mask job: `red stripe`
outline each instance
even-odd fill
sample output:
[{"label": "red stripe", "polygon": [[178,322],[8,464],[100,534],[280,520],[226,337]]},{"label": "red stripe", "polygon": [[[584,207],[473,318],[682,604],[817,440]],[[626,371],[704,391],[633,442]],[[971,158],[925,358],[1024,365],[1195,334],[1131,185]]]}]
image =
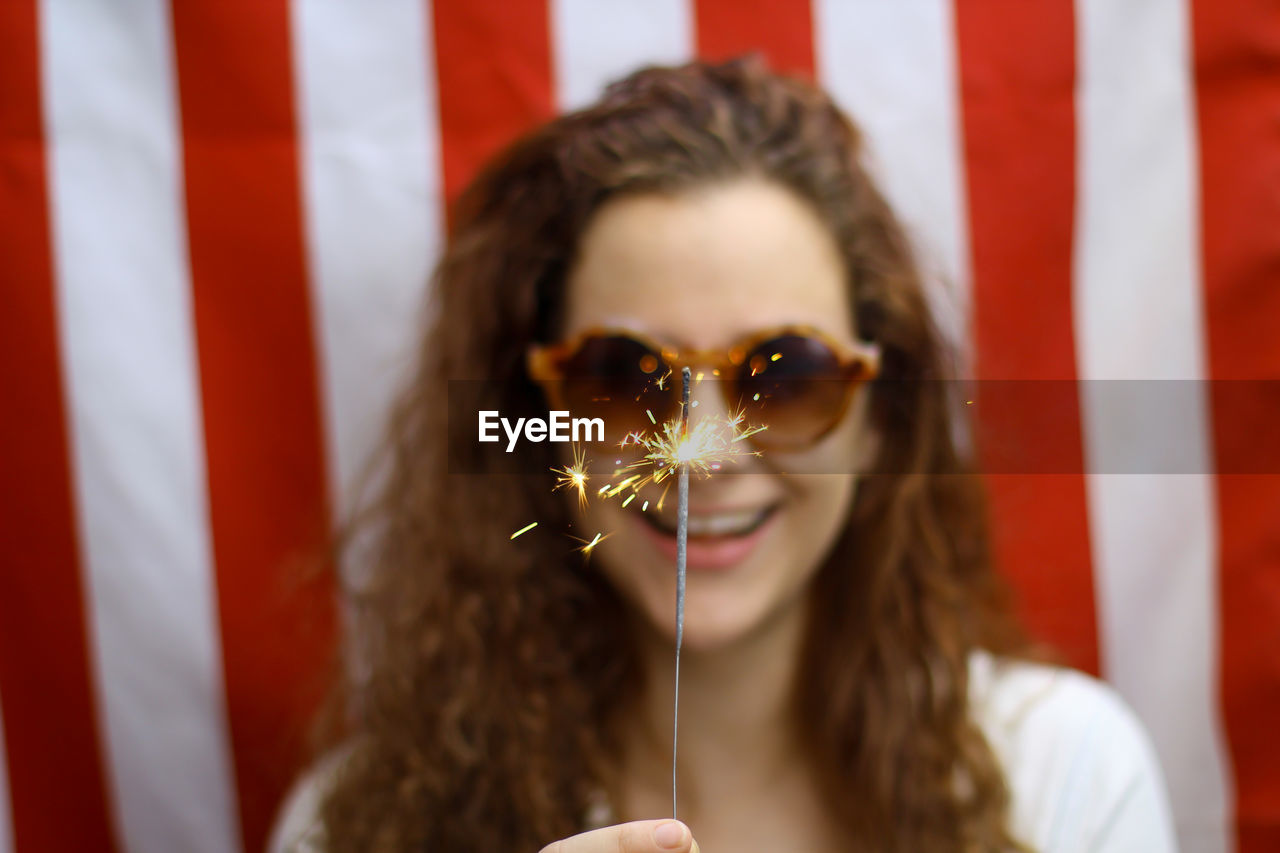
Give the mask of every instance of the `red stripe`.
[{"label": "red stripe", "polygon": [[39,72],[37,4],[34,0],[0,3],[0,253],[5,277],[0,293],[0,392],[5,414],[0,416],[0,576],[0,685],[16,851],[115,850],[108,810],[86,634],[60,359],[51,251]]},{"label": "red stripe", "polygon": [[225,679],[245,850],[262,850],[277,804],[304,754],[304,730],[314,708],[334,633],[333,587],[326,580],[302,584],[299,572],[329,530],[329,513],[311,309],[303,246],[288,3],[284,0],[173,2],[172,10],[182,122],[194,316],[200,366],[213,549],[216,564]]},{"label": "red stripe", "polygon": [[547,0],[511,0],[501,3],[470,2],[466,0],[439,0],[432,4],[445,198],[451,203],[485,161],[520,133],[551,117],[554,107]]},{"label": "red stripe", "polygon": [[1096,673],[1099,659],[1085,484],[1072,317],[1072,247],[1075,188],[1074,23],[1072,3],[1066,0],[1029,4],[1012,1],[997,3],[955,4],[972,248],[975,338],[980,378],[1022,381],[979,389],[979,447],[984,464],[994,467],[1007,450],[994,437],[1015,436],[1035,443],[1030,459],[1042,470],[1069,473],[990,476],[998,559],[1015,582],[1024,613],[1035,634],[1059,647],[1070,663]]},{"label": "red stripe", "polygon": [[[1270,0],[1198,0],[1192,5],[1199,133],[1204,277],[1210,374],[1215,380],[1280,378],[1280,189],[1280,16]],[[1235,777],[1238,842],[1241,853],[1280,850],[1280,742],[1273,731],[1280,716],[1280,476],[1231,474],[1217,477],[1220,574],[1221,702]],[[1223,383],[1212,388],[1216,464],[1219,471],[1248,470],[1249,454],[1277,441],[1280,409],[1278,396],[1260,394],[1256,385]]]},{"label": "red stripe", "polygon": [[694,4],[697,52],[700,57],[713,60],[723,59],[754,51],[760,51],[774,70],[813,79],[814,75],[813,22],[810,0],[697,0]]}]

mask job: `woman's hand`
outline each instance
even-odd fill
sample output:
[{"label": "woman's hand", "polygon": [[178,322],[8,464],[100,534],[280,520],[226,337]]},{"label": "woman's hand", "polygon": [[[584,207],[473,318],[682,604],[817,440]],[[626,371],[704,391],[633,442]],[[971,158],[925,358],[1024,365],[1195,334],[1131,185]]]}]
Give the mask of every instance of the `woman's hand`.
[{"label": "woman's hand", "polygon": [[636,821],[607,827],[580,834],[554,842],[543,849],[540,853],[699,853],[699,848],[689,829],[681,822],[668,819],[658,820]]}]

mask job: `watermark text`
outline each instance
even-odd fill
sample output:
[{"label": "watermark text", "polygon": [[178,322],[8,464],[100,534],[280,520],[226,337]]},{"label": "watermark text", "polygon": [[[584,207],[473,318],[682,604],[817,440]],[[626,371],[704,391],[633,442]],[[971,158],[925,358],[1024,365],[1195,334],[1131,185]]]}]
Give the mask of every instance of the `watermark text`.
[{"label": "watermark text", "polygon": [[525,440],[537,443],[542,441],[563,442],[604,441],[604,423],[602,418],[571,418],[568,411],[559,410],[548,412],[548,419],[536,418],[518,418],[513,421],[500,415],[496,410],[480,410],[479,415],[479,442],[497,442],[501,440],[499,429],[507,436],[506,452],[511,453],[522,434]]}]

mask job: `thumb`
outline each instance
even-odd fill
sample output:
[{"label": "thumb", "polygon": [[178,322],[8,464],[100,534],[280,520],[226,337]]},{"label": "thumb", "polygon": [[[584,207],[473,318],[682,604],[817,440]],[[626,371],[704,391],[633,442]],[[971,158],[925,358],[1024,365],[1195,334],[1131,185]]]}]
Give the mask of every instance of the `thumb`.
[{"label": "thumb", "polygon": [[687,826],[679,821],[668,819],[638,821],[606,827],[577,835],[556,842],[543,849],[540,853],[699,853],[699,848]]}]

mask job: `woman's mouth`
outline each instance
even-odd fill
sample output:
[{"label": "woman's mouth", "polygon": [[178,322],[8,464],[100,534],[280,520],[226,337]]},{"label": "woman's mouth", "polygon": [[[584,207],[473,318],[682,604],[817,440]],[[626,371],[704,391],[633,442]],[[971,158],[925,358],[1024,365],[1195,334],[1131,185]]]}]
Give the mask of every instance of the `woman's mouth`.
[{"label": "woman's mouth", "polygon": [[[760,507],[713,510],[691,510],[689,514],[686,565],[691,570],[727,569],[739,563],[750,554],[767,531],[770,522],[776,517],[780,504],[776,503]],[[676,515],[669,504],[664,512],[644,512],[636,515],[648,536],[662,554],[674,563],[676,556]]]},{"label": "woman's mouth", "polygon": [[[690,538],[730,537],[747,535],[762,525],[777,508],[776,504],[762,507],[731,510],[715,512],[690,512],[688,518],[688,534]],[[643,517],[656,529],[672,536],[676,535],[676,518],[674,513],[645,513]]]}]

